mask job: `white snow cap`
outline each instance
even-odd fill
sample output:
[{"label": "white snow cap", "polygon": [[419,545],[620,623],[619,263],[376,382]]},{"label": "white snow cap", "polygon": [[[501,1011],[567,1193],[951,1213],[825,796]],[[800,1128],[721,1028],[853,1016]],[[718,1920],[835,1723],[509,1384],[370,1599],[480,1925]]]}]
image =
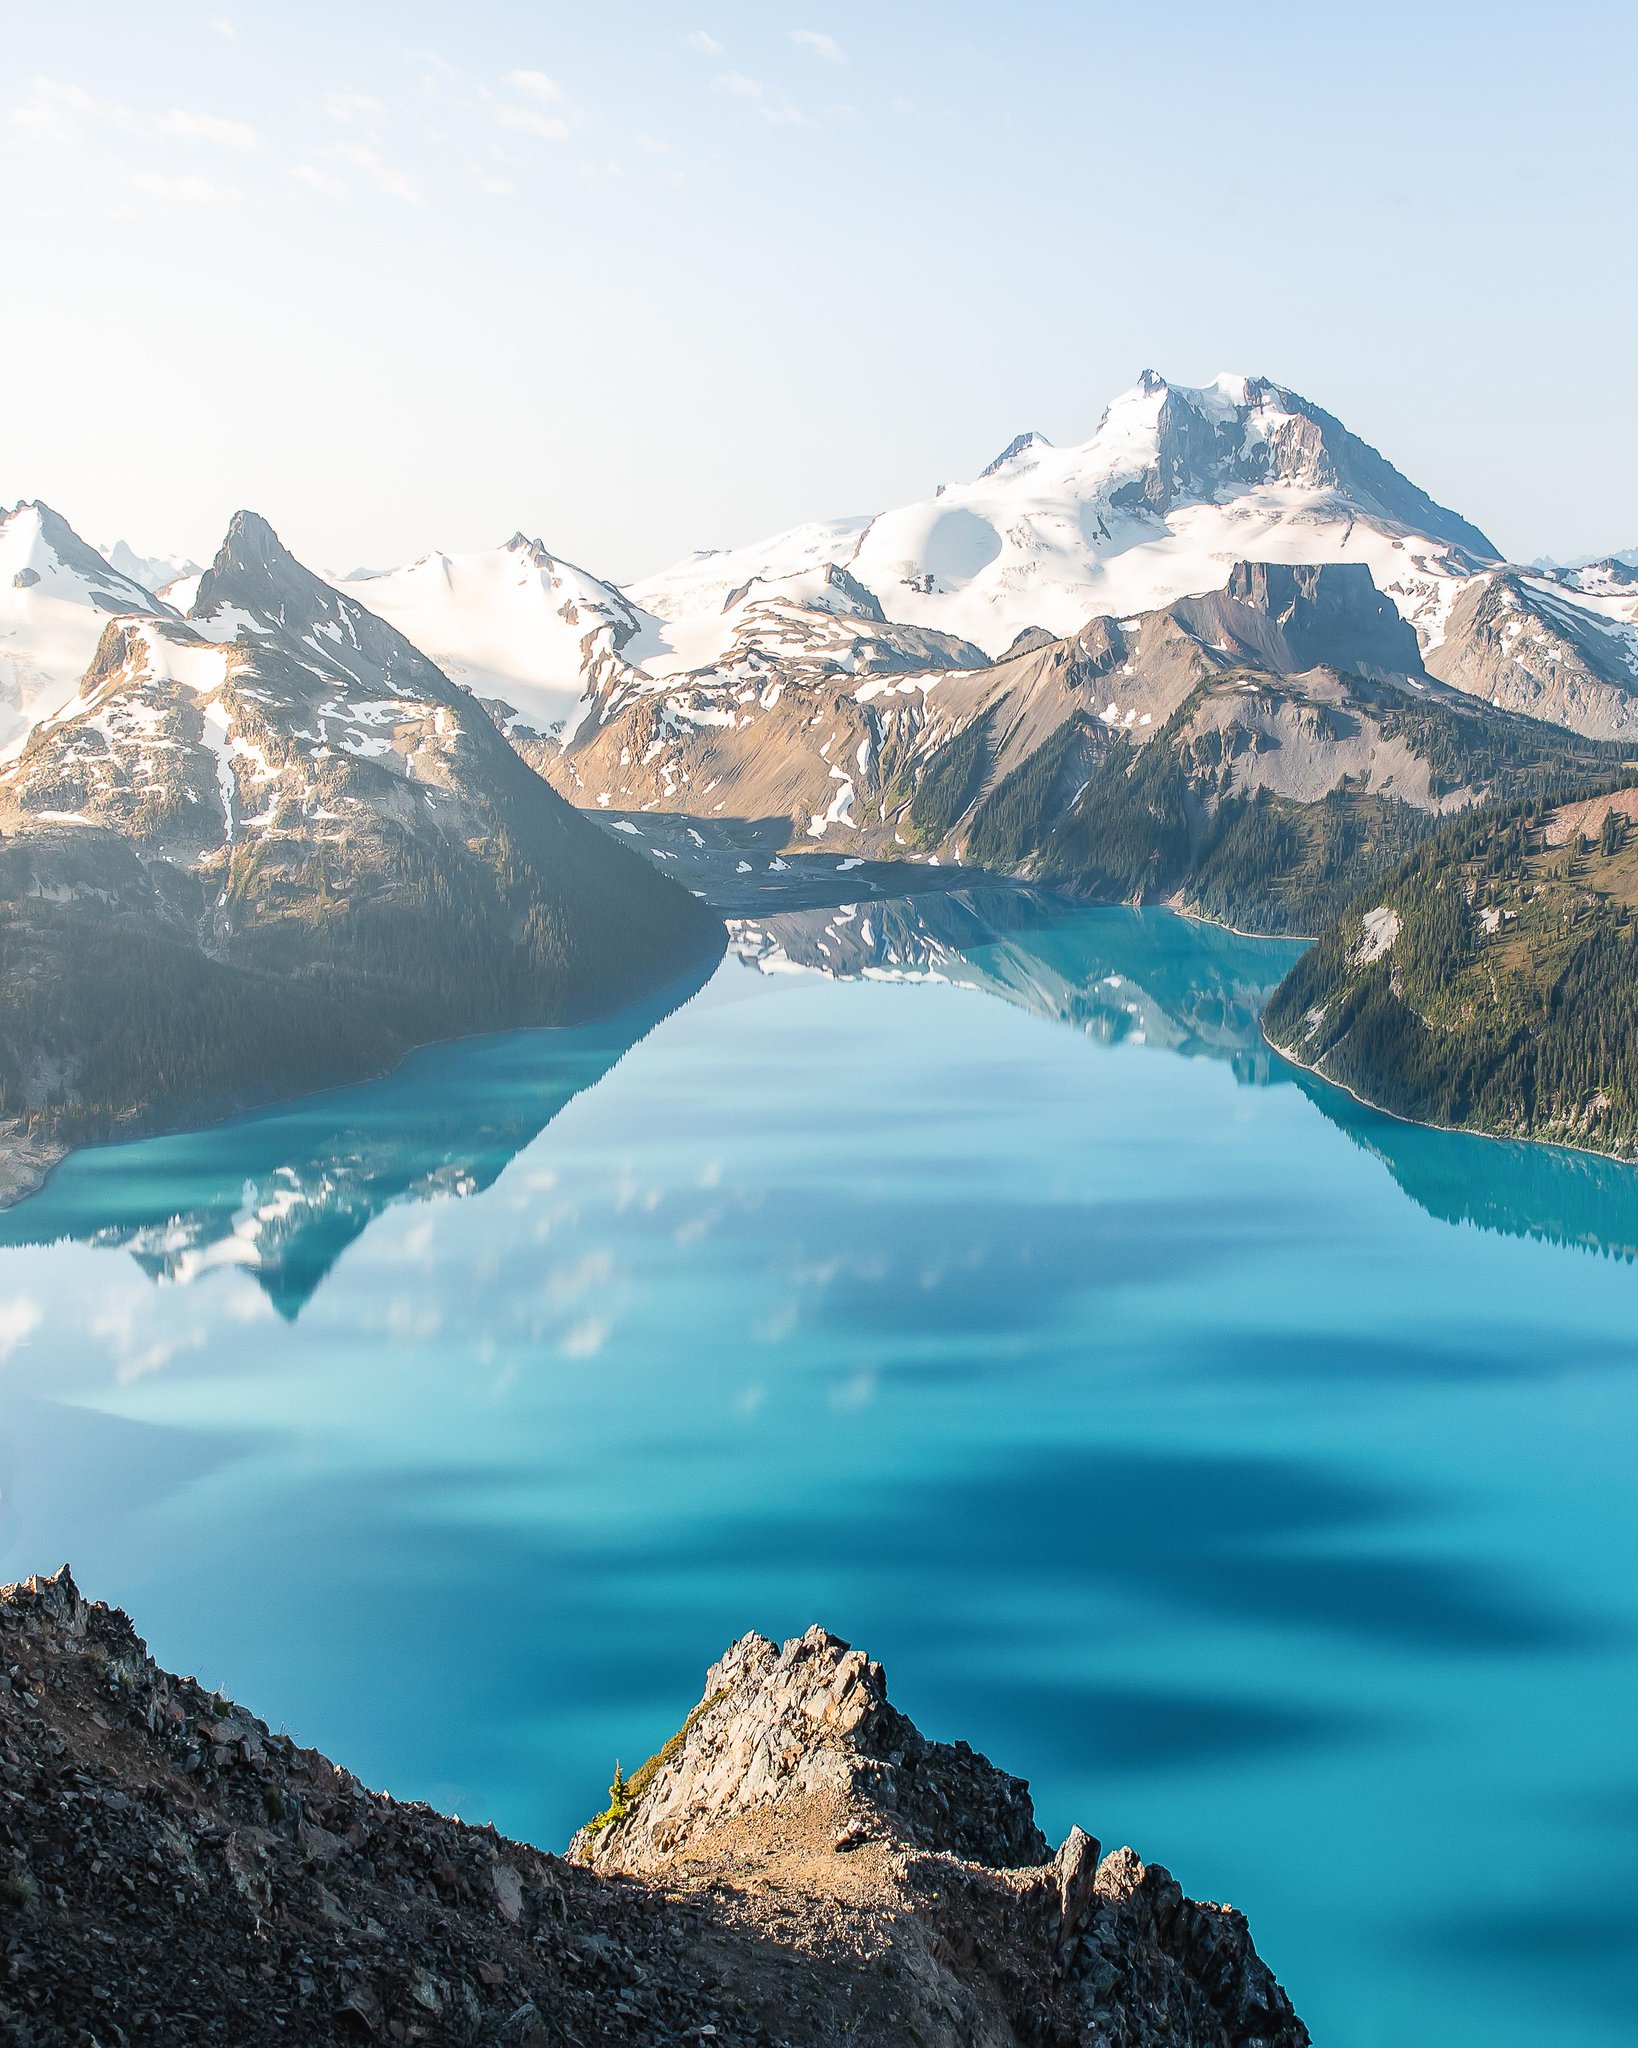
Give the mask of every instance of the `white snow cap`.
[{"label": "white snow cap", "polygon": [[[1030,627],[1070,635],[1096,614],[1125,616],[1223,586],[1235,560],[1362,560],[1430,645],[1436,640],[1462,581],[1497,553],[1477,530],[1437,505],[1329,415],[1271,379],[1227,371],[1200,388],[1178,385],[1150,369],[1107,406],[1090,440],[1061,449],[1034,431],[1018,435],[977,478],[872,518],[821,522],[742,548],[696,556],[630,587],[629,597],[667,622],[670,649],[711,644],[701,624],[735,589],[840,562],[876,598],[888,620],[943,629],[998,655]],[[660,674],[683,665],[647,647],[638,655]]]}]

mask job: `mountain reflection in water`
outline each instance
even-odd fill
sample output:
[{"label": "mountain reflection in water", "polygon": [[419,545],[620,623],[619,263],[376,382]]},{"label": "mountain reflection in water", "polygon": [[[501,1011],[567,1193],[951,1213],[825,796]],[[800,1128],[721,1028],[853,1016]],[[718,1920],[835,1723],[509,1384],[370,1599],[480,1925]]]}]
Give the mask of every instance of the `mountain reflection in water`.
[{"label": "mountain reflection in water", "polygon": [[994,995],[1049,1021],[1067,1024],[1103,1044],[1143,1044],[1189,1056],[1225,1059],[1248,1084],[1286,1078],[1290,1070],[1264,1042],[1257,1021],[1269,994],[1304,948],[1300,942],[1252,938],[1162,913],[1078,906],[1044,890],[994,885],[940,894],[801,911],[731,924],[732,951],[764,973],[810,971],[841,979],[944,982]]},{"label": "mountain reflection in water", "polygon": [[[1433,1218],[1638,1258],[1638,1170],[1583,1154],[1429,1131],[1376,1113],[1272,1053],[1257,1024],[1268,995],[1302,950],[1301,942],[1252,938],[1162,912],[1079,906],[1041,889],[995,884],[744,919],[731,924],[732,957],[716,971],[952,985],[995,997],[1107,1046],[1132,1045],[1225,1062],[1245,1086],[1296,1085],[1350,1141],[1382,1162],[1402,1190]],[[605,1076],[626,1052],[700,991],[702,979],[587,1026],[506,1034],[424,1049],[386,1079],[319,1095],[196,1132],[87,1150],[66,1161],[41,1192],[0,1217],[0,1247],[74,1241],[128,1250],[155,1280],[185,1283],[226,1264],[251,1272],[282,1315],[294,1319],[345,1250],[389,1204],[480,1193],[573,1099]]]},{"label": "mountain reflection in water", "polygon": [[252,1273],[280,1313],[293,1320],[351,1243],[391,1204],[481,1193],[572,1099],[601,1080],[632,1047],[703,987],[707,974],[590,1024],[485,1036],[421,1050],[382,1080],[323,1093],[197,1131],[90,1149],[70,1156],[37,1194],[0,1217],[0,1247],[75,1241],[128,1250],[158,1280],[183,1284],[227,1264]]}]

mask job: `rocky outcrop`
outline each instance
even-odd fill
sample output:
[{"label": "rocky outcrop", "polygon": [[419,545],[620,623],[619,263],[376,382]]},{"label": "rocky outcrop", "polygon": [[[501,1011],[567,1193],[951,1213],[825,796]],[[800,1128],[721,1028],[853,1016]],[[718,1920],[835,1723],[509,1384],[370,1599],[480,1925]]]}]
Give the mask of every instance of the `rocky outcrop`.
[{"label": "rocky outcrop", "polygon": [[[1071,637],[1028,635],[994,663],[978,665],[975,648],[956,659],[911,628],[868,628],[894,637],[891,663],[879,647],[865,660],[852,643],[819,665],[803,664],[818,620],[825,636],[858,626],[855,613],[785,609],[783,638],[767,638],[771,599],[747,606],[764,637],[746,657],[663,686],[644,678],[597,696],[565,744],[527,755],[540,771],[577,804],[788,820],[791,843],[822,841],[888,854],[908,846],[958,853],[960,815],[1076,720],[1091,721],[1102,738],[1121,732],[1141,747],[1200,688],[1227,676],[1293,676],[1324,667],[1345,675],[1410,679],[1422,676],[1417,638],[1362,564],[1287,565],[1236,563],[1225,589],[1126,618],[1097,616]],[[917,801],[942,751],[971,736],[975,771],[950,800]],[[1329,787],[1368,764],[1352,759],[1337,766]]]},{"label": "rocky outcrop", "polygon": [[818,1629],[782,1647],[748,1636],[711,1669],[701,1705],[605,1825],[582,1833],[568,1862],[377,1792],[214,1693],[157,1669],[123,1613],[84,1600],[67,1571],[0,1590],[0,2037],[20,2048],[119,2043],[423,2042],[489,2044],[714,2043],[723,2048],[1008,2048],[1306,2048],[1308,2037],[1233,1909],[1191,1903],[1167,1873],[1123,1849],[1106,1858],[1079,1828],[1049,1857],[1022,1785],[964,1746],[928,1742],[888,1701],[880,1666]]},{"label": "rocky outcrop", "polygon": [[1002,1772],[966,1746],[930,1743],[888,1701],[882,1667],[817,1627],[782,1647],[754,1633],[737,1642],[707,1674],[704,1694],[677,1744],[624,1812],[580,1832],[571,1851],[601,1869],[656,1870],[711,1828],[795,1797],[841,1800],[909,1842],[1003,1868],[1043,1864],[1049,1848],[1035,1823],[1026,1783]]},{"label": "rocky outcrop", "polygon": [[1494,706],[1550,722],[1591,737],[1630,743],[1638,730],[1638,605],[1613,579],[1594,585],[1590,596],[1510,568],[1472,579],[1454,603],[1442,642],[1427,655],[1427,670],[1444,682]]},{"label": "rocky outcrop", "polygon": [[677,1736],[616,1795],[609,1811],[577,1834],[570,1856],[596,1870],[700,1889],[732,1881],[751,1864],[759,1892],[793,1928],[822,1929],[840,1891],[850,1902],[848,1940],[893,1949],[903,1968],[904,1996],[896,2039],[1078,2042],[1110,2048],[1153,2042],[1299,2044],[1309,2038],[1233,1910],[1188,1902],[1169,1874],[1123,1849],[1100,1862],[1099,1844],[1077,1826],[1054,1855],[1036,1824],[1026,1785],[965,1745],[929,1741],[889,1701],[882,1666],[818,1627],[780,1647],[756,1634],[741,1639],[707,1674],[703,1697]]},{"label": "rocky outcrop", "polygon": [[1391,602],[1378,591],[1368,567],[1362,563],[1286,564],[1243,561],[1236,564],[1223,591],[1181,601],[1175,611],[1184,623],[1216,644],[1228,641],[1239,653],[1279,674],[1292,674],[1323,666],[1360,675],[1414,678],[1423,674],[1418,637]]}]

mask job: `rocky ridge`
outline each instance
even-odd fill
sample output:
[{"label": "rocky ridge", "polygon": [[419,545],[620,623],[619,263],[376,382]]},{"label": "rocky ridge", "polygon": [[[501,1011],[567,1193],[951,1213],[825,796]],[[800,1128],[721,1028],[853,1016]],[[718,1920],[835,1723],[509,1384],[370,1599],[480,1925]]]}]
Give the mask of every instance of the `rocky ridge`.
[{"label": "rocky ridge", "polygon": [[703,1701],[617,1815],[579,1837],[568,1861],[378,1793],[217,1694],[158,1670],[124,1614],[83,1599],[67,1570],[0,1590],[0,2031],[17,2048],[93,2048],[93,2044],[422,2042],[490,2044],[722,2044],[722,2048],[1012,2048],[1306,2048],[1308,2035],[1232,1909],[1189,1902],[1169,1874],[1074,1830],[1054,1857],[1036,1828],[1025,1787],[964,1746],[929,1742],[888,1703],[880,1667],[817,1628],[781,1648],[749,1635],[712,1667]]},{"label": "rocky ridge", "polygon": [[[1124,619],[1097,617],[1067,640],[1030,636],[998,662],[950,668],[931,663],[787,672],[763,659],[756,668],[717,670],[661,688],[651,683],[598,692],[565,743],[537,763],[559,789],[581,804],[789,818],[793,841],[837,838],[870,850],[953,848],[951,830],[987,790],[1026,762],[1069,721],[1080,716],[1141,746],[1201,684],[1226,674],[1295,675],[1324,665],[1355,674],[1422,677],[1417,637],[1376,589],[1364,565],[1287,566],[1245,562],[1236,565],[1224,590]],[[976,749],[972,770],[930,837],[917,793],[940,752],[970,733]]]},{"label": "rocky ridge", "polygon": [[129,572],[118,569],[84,541],[54,509],[39,501],[25,501],[0,514],[0,743],[13,748],[40,718],[51,715],[72,698],[109,618],[124,615],[172,617],[175,613]]},{"label": "rocky ridge", "polygon": [[1477,576],[1461,590],[1440,643],[1427,656],[1428,672],[1482,701],[1559,725],[1588,736],[1631,743],[1638,734],[1638,588],[1630,571],[1623,578],[1617,565],[1604,565],[1602,577],[1585,570],[1549,577],[1508,569]]},{"label": "rocky ridge", "polygon": [[696,676],[597,697],[563,747],[540,758],[540,767],[572,801],[631,813],[643,810],[780,822],[792,845],[832,845],[854,857],[951,860],[1120,900],[1177,900],[1246,929],[1306,931],[1403,852],[1443,814],[1513,790],[1534,775],[1595,772],[1614,758],[1596,742],[1484,702],[1427,674],[1417,636],[1362,563],[1241,562],[1220,589],[1126,617],[1098,617],[1064,640],[1027,636],[1001,660],[971,669],[773,679]]}]

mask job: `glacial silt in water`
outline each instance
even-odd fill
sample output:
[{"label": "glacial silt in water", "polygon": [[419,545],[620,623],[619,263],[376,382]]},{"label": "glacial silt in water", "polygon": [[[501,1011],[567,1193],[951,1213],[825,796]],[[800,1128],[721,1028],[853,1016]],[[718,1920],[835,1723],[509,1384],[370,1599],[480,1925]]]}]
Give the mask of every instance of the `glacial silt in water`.
[{"label": "glacial silt in water", "polygon": [[696,1696],[704,1663],[747,1626],[787,1635],[817,1618],[883,1657],[917,1721],[1029,1774],[1049,1833],[1075,1820],[1170,1864],[1195,1894],[1234,1900],[1326,2048],[1614,2048],[1629,2041],[1638,1845],[1638,1556],[1637,1173],[1595,1160],[1412,1129],[1293,1074],[1258,1039],[1257,1006],[1296,951],[1155,914],[1075,909],[1022,892],[967,893],[753,922],[703,991],[585,1031],[517,1034],[420,1054],[395,1077],[189,1136],[81,1153],[0,1223],[0,1576],[72,1562],[86,1589],[129,1606],[163,1662],[197,1671],[377,1782],[553,1844],[599,1803],[612,1762],[653,1748]]}]

